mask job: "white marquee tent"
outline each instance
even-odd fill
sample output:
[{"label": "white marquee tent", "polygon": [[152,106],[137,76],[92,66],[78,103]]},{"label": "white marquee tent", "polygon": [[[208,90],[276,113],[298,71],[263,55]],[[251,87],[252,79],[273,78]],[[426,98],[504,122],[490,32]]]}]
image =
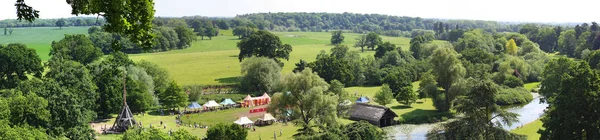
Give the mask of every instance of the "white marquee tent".
[{"label": "white marquee tent", "polygon": [[237,120],[233,122],[240,125],[253,124],[253,122],[249,119],[246,117],[242,117]]},{"label": "white marquee tent", "polygon": [[216,107],[220,106],[216,101],[212,100],[210,100],[210,101],[204,104],[203,106],[206,107]]}]

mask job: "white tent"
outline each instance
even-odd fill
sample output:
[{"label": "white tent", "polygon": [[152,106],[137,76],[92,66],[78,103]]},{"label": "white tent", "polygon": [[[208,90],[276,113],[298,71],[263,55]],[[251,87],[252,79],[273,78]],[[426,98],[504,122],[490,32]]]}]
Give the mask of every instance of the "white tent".
[{"label": "white tent", "polygon": [[240,125],[252,124],[253,122],[249,119],[246,117],[242,117],[237,120],[233,122]]},{"label": "white tent", "polygon": [[204,104],[203,106],[206,107],[216,107],[221,106],[217,103],[215,102],[217,101],[211,100],[210,101]]},{"label": "white tent", "polygon": [[274,120],[272,121],[277,120],[269,113],[265,113],[260,119],[260,120],[265,121],[269,121]]}]

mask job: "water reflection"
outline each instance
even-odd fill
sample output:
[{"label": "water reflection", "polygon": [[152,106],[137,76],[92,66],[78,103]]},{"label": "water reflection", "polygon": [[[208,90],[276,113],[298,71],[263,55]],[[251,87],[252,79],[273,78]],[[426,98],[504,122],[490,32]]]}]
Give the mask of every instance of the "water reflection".
[{"label": "water reflection", "polygon": [[[525,105],[519,106],[512,106],[506,109],[507,111],[519,114],[519,122],[514,123],[510,126],[503,126],[503,128],[507,130],[511,130],[524,125],[528,123],[532,122],[541,117],[545,108],[549,105],[545,103],[540,103],[540,99],[538,93],[532,93],[534,98],[531,102]],[[388,139],[399,140],[423,140],[427,139],[426,135],[429,130],[434,127],[441,124],[442,123],[426,124],[421,124],[417,125],[411,124],[405,124],[387,127],[382,129],[387,132]]]}]

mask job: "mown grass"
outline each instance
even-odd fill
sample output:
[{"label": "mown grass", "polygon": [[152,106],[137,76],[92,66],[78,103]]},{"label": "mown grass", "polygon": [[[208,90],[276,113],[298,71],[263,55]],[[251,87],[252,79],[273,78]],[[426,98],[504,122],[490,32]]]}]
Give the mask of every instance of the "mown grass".
[{"label": "mown grass", "polygon": [[542,82],[530,82],[532,83],[528,83],[524,84],[524,88],[529,91],[531,91],[537,88],[539,88],[539,87],[541,83]]},{"label": "mown grass", "polygon": [[64,27],[60,29],[56,27],[38,27],[34,28],[13,28],[13,35],[0,35],[0,44],[18,43],[25,44],[27,47],[35,49],[37,53],[43,61],[49,60],[49,53],[51,46],[52,41],[58,41],[64,38],[64,34],[87,34],[88,27]]},{"label": "mown grass", "polygon": [[522,127],[511,130],[511,132],[518,134],[526,135],[528,140],[539,140],[540,136],[541,135],[537,133],[538,130],[542,128],[543,123],[539,120],[539,119],[535,121],[527,124]]},{"label": "mown grass", "polygon": [[[167,52],[129,55],[135,61],[144,59],[157,64],[162,67],[167,69],[175,81],[182,85],[200,84],[205,85],[226,85],[238,82],[230,79],[235,79],[241,75],[238,57],[239,51],[236,45],[239,39],[235,36],[225,34],[230,30],[222,30],[223,36],[213,37],[211,41],[206,38],[204,40],[198,40],[193,43],[192,47],[181,50],[175,50]],[[328,51],[333,47],[329,42],[331,34],[327,32],[274,32],[275,35],[279,36],[283,43],[292,45],[293,49],[290,55],[289,61],[283,60],[284,64],[282,71],[283,74],[290,73],[300,59],[310,62],[315,60],[317,54],[322,50]],[[406,50],[409,48],[410,38],[382,36],[383,41],[389,41]],[[345,45],[350,46],[352,51],[360,51],[360,48],[352,47],[355,42],[355,38],[359,37],[361,34],[345,33]],[[363,56],[373,56],[374,51],[367,50],[359,53]],[[444,41],[434,41],[434,43],[439,43]]]}]

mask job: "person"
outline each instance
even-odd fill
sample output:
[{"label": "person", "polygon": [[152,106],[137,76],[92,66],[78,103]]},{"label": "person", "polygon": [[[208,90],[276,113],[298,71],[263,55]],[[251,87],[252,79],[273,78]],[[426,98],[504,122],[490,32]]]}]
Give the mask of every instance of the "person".
[{"label": "person", "polygon": [[280,128],[280,136],[282,136],[282,130]]},{"label": "person", "polygon": [[277,136],[274,130],[274,139],[276,140],[277,138]]},{"label": "person", "polygon": [[253,127],[253,131],[256,131],[255,127]]},{"label": "person", "polygon": [[166,124],[164,124],[164,129],[166,129]]},{"label": "person", "polygon": [[160,125],[164,124],[162,123],[164,122],[160,121]]}]

